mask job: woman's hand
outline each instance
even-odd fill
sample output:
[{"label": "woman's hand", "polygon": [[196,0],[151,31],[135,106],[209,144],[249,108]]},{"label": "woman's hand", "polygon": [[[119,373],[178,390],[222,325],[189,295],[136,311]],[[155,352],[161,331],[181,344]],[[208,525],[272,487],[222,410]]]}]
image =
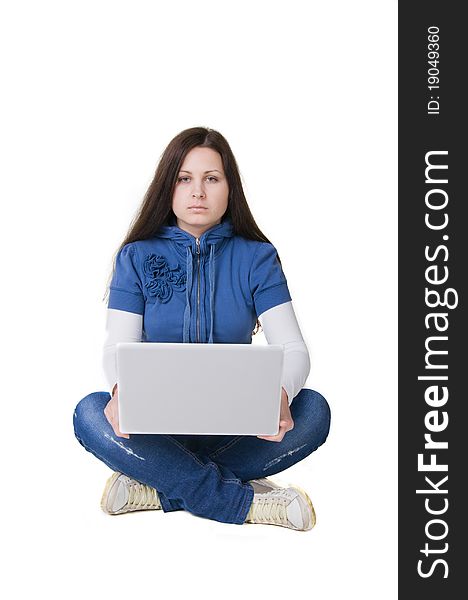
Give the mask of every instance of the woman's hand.
[{"label": "woman's hand", "polygon": [[117,383],[112,390],[112,398],[107,404],[104,410],[104,413],[108,421],[112,427],[116,436],[125,438],[129,440],[129,434],[121,433],[119,427],[118,399],[118,394]]},{"label": "woman's hand", "polygon": [[272,441],[281,442],[284,436],[288,431],[292,430],[294,426],[294,422],[292,418],[288,401],[288,397],[286,391],[282,388],[280,415],[279,431],[277,435],[273,436],[257,436],[258,438],[267,440]]}]

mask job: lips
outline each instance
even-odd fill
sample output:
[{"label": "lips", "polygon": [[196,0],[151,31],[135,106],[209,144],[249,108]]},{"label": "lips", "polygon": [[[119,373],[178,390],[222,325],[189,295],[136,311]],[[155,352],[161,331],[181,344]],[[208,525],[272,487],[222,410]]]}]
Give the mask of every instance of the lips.
[{"label": "lips", "polygon": [[192,209],[202,209],[206,210],[207,208],[208,207],[200,206],[190,206],[187,208]]}]

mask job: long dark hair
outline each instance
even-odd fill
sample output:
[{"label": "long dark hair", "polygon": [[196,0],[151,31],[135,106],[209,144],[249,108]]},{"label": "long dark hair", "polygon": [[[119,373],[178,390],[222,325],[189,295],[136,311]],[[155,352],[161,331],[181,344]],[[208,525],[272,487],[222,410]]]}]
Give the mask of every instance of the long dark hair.
[{"label": "long dark hair", "polygon": [[[246,200],[242,185],[238,166],[232,151],[226,139],[217,131],[204,127],[192,127],[181,132],[171,140],[161,156],[153,179],[136,214],[131,223],[126,236],[115,253],[113,259],[113,266],[104,299],[108,296],[109,286],[115,267],[115,260],[118,253],[126,244],[139,240],[153,238],[161,225],[168,225],[175,215],[172,209],[172,200],[180,169],[188,152],[196,147],[205,147],[210,148],[219,153],[221,157],[229,189],[228,206],[223,218],[230,217],[234,234],[256,241],[270,242],[257,225]],[[262,328],[258,319],[253,335]]]}]

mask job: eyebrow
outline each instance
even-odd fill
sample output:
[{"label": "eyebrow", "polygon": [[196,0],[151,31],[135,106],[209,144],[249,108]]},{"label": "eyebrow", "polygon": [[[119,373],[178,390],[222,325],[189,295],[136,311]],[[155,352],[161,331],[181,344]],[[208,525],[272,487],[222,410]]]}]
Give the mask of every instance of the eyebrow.
[{"label": "eyebrow", "polygon": [[[217,172],[221,173],[222,172],[216,169],[214,170],[209,170],[204,172],[204,174],[208,174],[207,173],[218,171]],[[192,172],[185,170],[180,170],[180,172],[185,172],[191,174],[192,174]]]}]

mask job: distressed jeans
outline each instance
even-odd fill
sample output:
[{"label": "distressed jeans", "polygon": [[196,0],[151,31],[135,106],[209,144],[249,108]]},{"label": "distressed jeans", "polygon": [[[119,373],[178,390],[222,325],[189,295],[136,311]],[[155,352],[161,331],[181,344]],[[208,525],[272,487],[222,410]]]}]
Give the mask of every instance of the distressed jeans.
[{"label": "distressed jeans", "polygon": [[241,524],[246,520],[254,495],[253,486],[247,481],[273,475],[286,469],[305,458],[318,448],[327,439],[330,423],[330,410],[327,402],[319,393],[304,387],[293,400],[290,408],[295,427],[284,435],[282,442],[263,440],[253,436],[132,434],[129,439],[117,437],[104,414],[104,409],[111,397],[108,392],[94,392],[83,398],[75,408],[73,419],[75,435],[82,446],[110,468],[156,489],[164,512],[185,510],[199,516],[226,523]]}]

